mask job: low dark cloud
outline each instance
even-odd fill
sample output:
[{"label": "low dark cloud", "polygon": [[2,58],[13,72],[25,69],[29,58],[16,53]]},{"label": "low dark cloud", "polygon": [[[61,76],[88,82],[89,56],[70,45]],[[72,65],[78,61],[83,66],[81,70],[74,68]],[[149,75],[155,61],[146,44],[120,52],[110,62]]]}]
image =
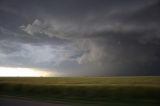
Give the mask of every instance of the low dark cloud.
[{"label": "low dark cloud", "polygon": [[29,0],[25,1],[17,0],[13,2],[6,0],[1,0],[0,5],[0,66],[28,67],[43,68],[51,70],[58,69],[59,73],[63,73],[66,75],[160,75],[160,68],[158,64],[160,63],[160,17],[159,13],[160,11],[160,2],[157,0],[136,0],[132,1],[124,0],[119,1],[117,0],[67,0],[68,1],[62,0]]}]

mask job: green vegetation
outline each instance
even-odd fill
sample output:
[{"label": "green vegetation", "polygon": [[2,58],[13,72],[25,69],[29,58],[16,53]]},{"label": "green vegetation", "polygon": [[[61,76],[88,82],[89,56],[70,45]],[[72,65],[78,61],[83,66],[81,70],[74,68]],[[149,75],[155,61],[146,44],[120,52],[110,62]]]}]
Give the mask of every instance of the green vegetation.
[{"label": "green vegetation", "polygon": [[45,78],[41,77],[37,78],[22,78],[18,77],[20,78],[0,78],[0,95],[18,96],[23,97],[28,97],[41,99],[52,100],[76,101],[80,101],[101,103],[116,103],[114,102],[121,103],[138,103],[155,104],[159,104],[160,96],[160,77],[53,77]]}]

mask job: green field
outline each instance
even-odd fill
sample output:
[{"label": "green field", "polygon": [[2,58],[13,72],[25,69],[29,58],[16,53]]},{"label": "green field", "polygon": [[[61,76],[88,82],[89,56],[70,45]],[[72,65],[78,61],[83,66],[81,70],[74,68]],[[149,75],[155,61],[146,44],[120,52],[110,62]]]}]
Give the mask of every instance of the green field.
[{"label": "green field", "polygon": [[56,100],[74,102],[78,101],[79,102],[108,104],[106,103],[131,103],[136,105],[137,103],[140,104],[145,104],[145,106],[149,104],[159,104],[160,96],[160,77],[144,77],[140,76],[138,77],[52,77],[44,78],[46,77],[32,78],[0,78],[0,95],[15,96],[22,97],[26,97],[38,99],[51,100]]}]

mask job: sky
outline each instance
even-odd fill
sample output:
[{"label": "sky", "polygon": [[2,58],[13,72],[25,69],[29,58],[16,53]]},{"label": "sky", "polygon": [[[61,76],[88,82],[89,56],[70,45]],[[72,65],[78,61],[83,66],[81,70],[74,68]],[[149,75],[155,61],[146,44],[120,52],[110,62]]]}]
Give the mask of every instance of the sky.
[{"label": "sky", "polygon": [[[0,0],[0,67],[19,68],[33,68],[55,73],[60,76],[115,76],[120,75],[124,76],[139,75],[160,75],[160,4],[159,0]],[[24,70],[17,70],[20,72]]]}]

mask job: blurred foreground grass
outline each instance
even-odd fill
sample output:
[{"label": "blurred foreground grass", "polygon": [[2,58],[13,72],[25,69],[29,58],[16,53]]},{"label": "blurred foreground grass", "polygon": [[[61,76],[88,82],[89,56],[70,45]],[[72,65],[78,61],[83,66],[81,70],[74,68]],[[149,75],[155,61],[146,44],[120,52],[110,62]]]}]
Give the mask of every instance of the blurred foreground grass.
[{"label": "blurred foreground grass", "polygon": [[160,77],[146,77],[140,76],[138,77],[50,77],[44,78],[46,77],[30,78],[23,78],[19,77],[15,78],[0,78],[0,95],[17,96],[24,97],[28,97],[41,99],[54,100],[60,100],[77,101],[85,101],[106,103],[111,102],[136,102],[149,104],[147,103],[155,104],[153,103],[159,104],[160,96]]}]

